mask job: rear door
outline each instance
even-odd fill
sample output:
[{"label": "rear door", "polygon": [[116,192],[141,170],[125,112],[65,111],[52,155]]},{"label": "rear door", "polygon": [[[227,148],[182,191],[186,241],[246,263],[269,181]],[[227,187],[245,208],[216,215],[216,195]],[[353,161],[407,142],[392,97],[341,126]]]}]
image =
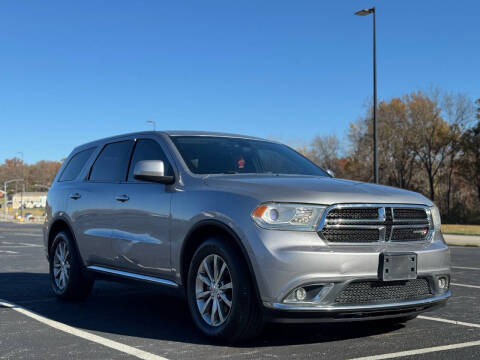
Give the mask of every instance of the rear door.
[{"label": "rear door", "polygon": [[112,235],[117,223],[116,206],[118,202],[115,198],[121,182],[124,181],[133,144],[133,140],[124,140],[106,144],[98,155],[89,172],[88,177],[85,181],[79,182],[75,192],[70,195],[69,204],[69,211],[71,215],[74,231],[77,235],[79,249],[83,259],[87,265],[99,265],[114,266],[114,255],[112,251]]},{"label": "rear door", "polygon": [[[49,211],[52,215],[57,216],[57,215],[64,216],[68,219],[72,219],[70,212],[71,209],[75,212],[78,207],[74,204],[77,198],[82,181],[80,176],[91,161],[97,151],[97,147],[93,146],[71,154],[67,160],[66,159],[65,165],[57,177],[56,181],[52,186],[53,191],[49,191],[47,200]],[[72,225],[76,236],[77,236],[73,222]]]},{"label": "rear door", "polygon": [[136,273],[151,275],[169,279],[171,275],[170,250],[170,206],[172,194],[168,185],[134,179],[133,172],[136,162],[144,160],[162,160],[165,164],[166,173],[172,175],[172,168],[160,143],[155,138],[141,138],[136,140],[126,181],[117,188],[116,197],[124,200],[116,202],[117,225],[113,235],[112,245],[115,259],[115,268]]}]

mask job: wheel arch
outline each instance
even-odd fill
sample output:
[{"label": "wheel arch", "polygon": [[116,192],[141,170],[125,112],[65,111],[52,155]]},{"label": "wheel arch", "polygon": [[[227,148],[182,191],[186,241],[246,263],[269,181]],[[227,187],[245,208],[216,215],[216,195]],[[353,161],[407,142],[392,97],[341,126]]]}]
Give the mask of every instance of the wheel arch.
[{"label": "wheel arch", "polygon": [[225,239],[230,239],[233,246],[238,250],[239,250],[248,267],[250,277],[255,289],[257,298],[260,302],[260,294],[254,271],[246,249],[237,233],[228,225],[218,220],[209,219],[200,221],[191,228],[184,240],[180,255],[180,263],[181,281],[185,290],[186,288],[186,280],[188,275],[189,265],[196,250],[209,236],[218,235]]},{"label": "wheel arch", "polygon": [[47,253],[49,260],[50,256],[51,247],[56,236],[59,232],[64,231],[68,233],[71,237],[77,253],[81,260],[82,264],[84,264],[83,260],[79,251],[77,241],[75,235],[71,226],[67,220],[63,217],[57,217],[52,223],[49,228],[48,234]]}]

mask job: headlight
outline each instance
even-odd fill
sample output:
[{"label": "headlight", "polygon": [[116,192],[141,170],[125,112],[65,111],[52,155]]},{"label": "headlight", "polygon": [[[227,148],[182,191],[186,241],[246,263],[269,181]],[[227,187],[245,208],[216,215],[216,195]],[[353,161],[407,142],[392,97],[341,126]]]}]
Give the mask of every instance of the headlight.
[{"label": "headlight", "polygon": [[303,204],[273,203],[260,204],[252,213],[251,216],[257,225],[266,229],[281,230],[315,231],[316,226],[326,207]]},{"label": "headlight", "polygon": [[434,206],[430,208],[435,231],[440,231],[441,227],[441,219],[439,211],[440,210],[436,207],[438,206]]}]

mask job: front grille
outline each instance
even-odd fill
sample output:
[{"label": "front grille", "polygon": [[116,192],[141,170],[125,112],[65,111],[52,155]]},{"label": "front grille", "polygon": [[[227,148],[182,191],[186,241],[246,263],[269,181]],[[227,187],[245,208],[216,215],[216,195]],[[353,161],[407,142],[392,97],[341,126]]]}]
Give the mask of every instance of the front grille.
[{"label": "front grille", "polygon": [[391,241],[421,241],[425,240],[425,237],[428,233],[428,225],[422,228],[404,228],[394,229],[391,236]]},{"label": "front grille", "polygon": [[345,304],[353,304],[386,303],[401,302],[417,300],[428,298],[432,295],[428,281],[425,279],[414,279],[415,280],[385,282],[381,281],[367,281],[353,282],[347,285],[336,297],[336,303]]},{"label": "front grille", "polygon": [[319,235],[325,240],[331,243],[347,244],[373,243],[382,241],[403,242],[428,241],[433,232],[433,227],[429,212],[427,207],[419,206],[396,205],[384,204],[344,204],[340,205],[335,205],[328,208],[318,231]]},{"label": "front grille", "polygon": [[377,242],[379,238],[379,229],[365,229],[357,228],[359,229],[352,228],[354,229],[349,228],[345,229],[328,228],[323,230],[323,235],[326,240],[331,242],[348,243],[356,242],[360,243]]},{"label": "front grille", "polygon": [[337,208],[339,209],[334,209],[330,211],[327,215],[327,219],[344,219],[348,220],[377,219],[378,217],[378,208]]},{"label": "front grille", "polygon": [[394,216],[394,218],[400,220],[400,219],[413,220],[427,220],[427,216],[426,212],[422,209],[410,208],[397,208],[393,210]]}]

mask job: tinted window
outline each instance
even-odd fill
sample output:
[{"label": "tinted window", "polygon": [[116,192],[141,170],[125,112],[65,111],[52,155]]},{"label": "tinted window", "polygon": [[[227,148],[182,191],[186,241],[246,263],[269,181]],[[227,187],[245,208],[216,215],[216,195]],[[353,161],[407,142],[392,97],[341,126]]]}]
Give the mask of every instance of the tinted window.
[{"label": "tinted window", "polygon": [[96,160],[91,170],[89,180],[103,182],[117,182],[125,180],[131,149],[133,142],[131,141],[123,141],[114,143],[106,145]]},{"label": "tinted window", "polygon": [[134,179],[133,174],[135,166],[138,161],[147,160],[162,160],[165,165],[165,175],[172,175],[172,171],[169,165],[165,155],[160,145],[156,141],[149,139],[140,139],[136,143],[132,159],[129,170],[128,179],[130,181],[139,181]]},{"label": "tinted window", "polygon": [[287,146],[272,142],[237,138],[194,136],[179,136],[172,139],[188,167],[192,172],[200,174],[237,173],[258,173],[291,174],[323,176],[328,176],[323,170],[307,159]]},{"label": "tinted window", "polygon": [[60,181],[71,181],[75,179],[83,168],[87,160],[88,160],[94,149],[95,148],[91,148],[86,150],[79,152],[72,157],[66,166],[59,180]]},{"label": "tinted window", "polygon": [[257,154],[265,172],[278,173],[295,174],[298,168],[297,159],[293,157],[289,157],[279,156],[277,152],[271,149],[258,149]]}]

